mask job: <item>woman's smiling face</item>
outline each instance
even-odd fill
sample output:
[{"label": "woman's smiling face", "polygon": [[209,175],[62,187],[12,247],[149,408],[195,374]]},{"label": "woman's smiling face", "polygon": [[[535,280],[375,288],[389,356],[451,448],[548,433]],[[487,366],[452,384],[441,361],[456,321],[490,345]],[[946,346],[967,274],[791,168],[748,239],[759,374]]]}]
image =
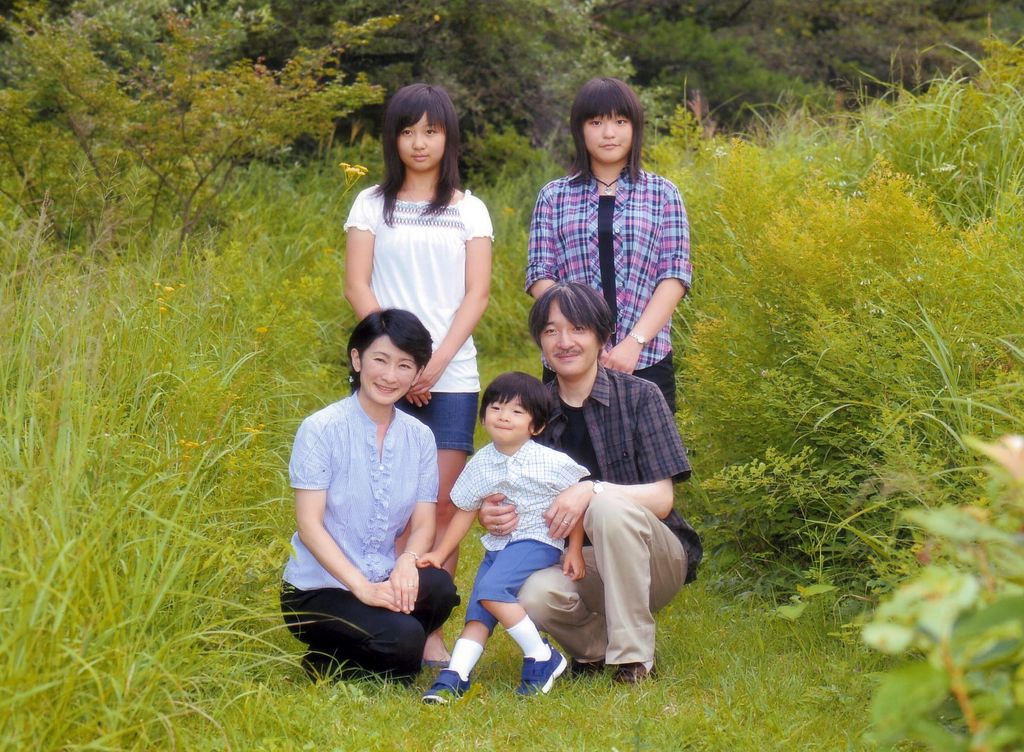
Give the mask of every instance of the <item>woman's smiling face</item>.
[{"label": "woman's smiling face", "polygon": [[407,393],[421,371],[412,356],[396,347],[388,336],[382,335],[375,340],[360,353],[354,349],[350,352],[353,368],[359,375],[359,392],[361,397],[376,405],[389,407],[393,405]]}]

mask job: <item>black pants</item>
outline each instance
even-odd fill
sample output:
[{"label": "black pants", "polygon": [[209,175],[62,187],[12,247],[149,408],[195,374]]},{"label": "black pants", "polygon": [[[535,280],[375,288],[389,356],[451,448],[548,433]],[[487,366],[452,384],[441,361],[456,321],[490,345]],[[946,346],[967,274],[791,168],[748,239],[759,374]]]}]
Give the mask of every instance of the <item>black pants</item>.
[{"label": "black pants", "polygon": [[[664,359],[648,367],[634,371],[633,375],[653,383],[660,389],[672,413],[676,413],[676,391],[675,376],[672,353],[670,352]],[[555,373],[544,366],[542,378],[544,383],[548,383],[555,378]]]},{"label": "black pants", "polygon": [[426,637],[443,624],[460,600],[450,575],[439,568],[420,569],[418,597],[412,614],[406,614],[364,604],[349,591],[339,588],[300,590],[287,583],[282,586],[281,607],[286,625],[295,637],[310,647],[302,663],[312,678],[335,676],[342,678],[375,676],[409,682],[419,673]]}]

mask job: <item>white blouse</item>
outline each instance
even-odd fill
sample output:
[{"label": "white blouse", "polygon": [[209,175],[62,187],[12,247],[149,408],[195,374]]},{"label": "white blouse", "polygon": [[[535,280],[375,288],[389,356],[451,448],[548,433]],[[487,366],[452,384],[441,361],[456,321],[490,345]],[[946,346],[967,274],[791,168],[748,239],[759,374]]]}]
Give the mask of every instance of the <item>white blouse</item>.
[{"label": "white blouse", "polygon": [[[428,203],[397,200],[392,227],[385,224],[383,216],[383,198],[373,186],[364,190],[357,196],[344,227],[346,231],[352,228],[369,231],[375,236],[371,287],[381,307],[406,309],[417,315],[431,334],[435,351],[449,330],[456,313],[464,298],[467,242],[476,237],[493,237],[493,229],[486,206],[468,191],[458,203],[449,206],[439,214],[424,214]],[[431,391],[440,392],[479,392],[480,384],[473,339],[469,336]]]}]

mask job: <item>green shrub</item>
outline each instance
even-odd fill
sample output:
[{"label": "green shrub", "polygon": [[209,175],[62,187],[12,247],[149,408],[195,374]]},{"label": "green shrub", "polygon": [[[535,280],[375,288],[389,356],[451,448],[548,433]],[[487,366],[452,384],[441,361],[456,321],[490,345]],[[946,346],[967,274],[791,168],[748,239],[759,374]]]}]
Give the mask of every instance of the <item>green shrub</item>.
[{"label": "green shrub", "polygon": [[919,656],[886,673],[873,701],[874,736],[885,745],[911,738],[932,749],[997,752],[1020,749],[1024,741],[1024,557],[1021,538],[1024,527],[1024,436],[1007,436],[998,444],[971,443],[995,463],[988,492],[977,504],[914,510],[905,515],[926,536],[917,556],[928,565],[884,601],[863,633],[865,641],[874,648],[891,654],[915,653]]},{"label": "green shrub", "polygon": [[[1018,261],[1019,220],[1002,208],[997,222],[983,222],[961,229],[949,225],[930,184],[897,171],[881,156],[862,179],[844,171],[857,163],[820,134],[794,145],[783,136],[764,146],[738,141],[708,140],[695,146],[682,131],[679,137],[663,139],[653,153],[657,165],[681,186],[694,230],[695,287],[677,322],[676,343],[682,354],[683,427],[694,453],[702,488],[691,503],[715,539],[734,545],[747,563],[786,561],[795,568],[829,569],[831,577],[885,589],[915,569],[906,552],[910,538],[899,512],[908,507],[969,500],[979,492],[977,477],[958,469],[964,464],[963,434],[989,436],[1020,429],[1024,410],[1024,369],[1019,322],[1024,319],[1024,275]],[[996,204],[1018,206],[1018,198],[1003,191]],[[685,137],[691,156],[681,157],[676,144]]]}]

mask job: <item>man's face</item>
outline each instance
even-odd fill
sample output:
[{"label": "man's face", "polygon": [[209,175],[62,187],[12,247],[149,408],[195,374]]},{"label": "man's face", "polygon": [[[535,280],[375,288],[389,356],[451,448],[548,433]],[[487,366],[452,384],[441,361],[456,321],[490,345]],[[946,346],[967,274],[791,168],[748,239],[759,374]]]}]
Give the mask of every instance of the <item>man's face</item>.
[{"label": "man's face", "polygon": [[594,330],[575,325],[563,315],[557,301],[553,301],[551,306],[546,324],[541,332],[540,341],[542,351],[551,369],[560,377],[571,378],[582,376],[595,369],[602,346]]}]

